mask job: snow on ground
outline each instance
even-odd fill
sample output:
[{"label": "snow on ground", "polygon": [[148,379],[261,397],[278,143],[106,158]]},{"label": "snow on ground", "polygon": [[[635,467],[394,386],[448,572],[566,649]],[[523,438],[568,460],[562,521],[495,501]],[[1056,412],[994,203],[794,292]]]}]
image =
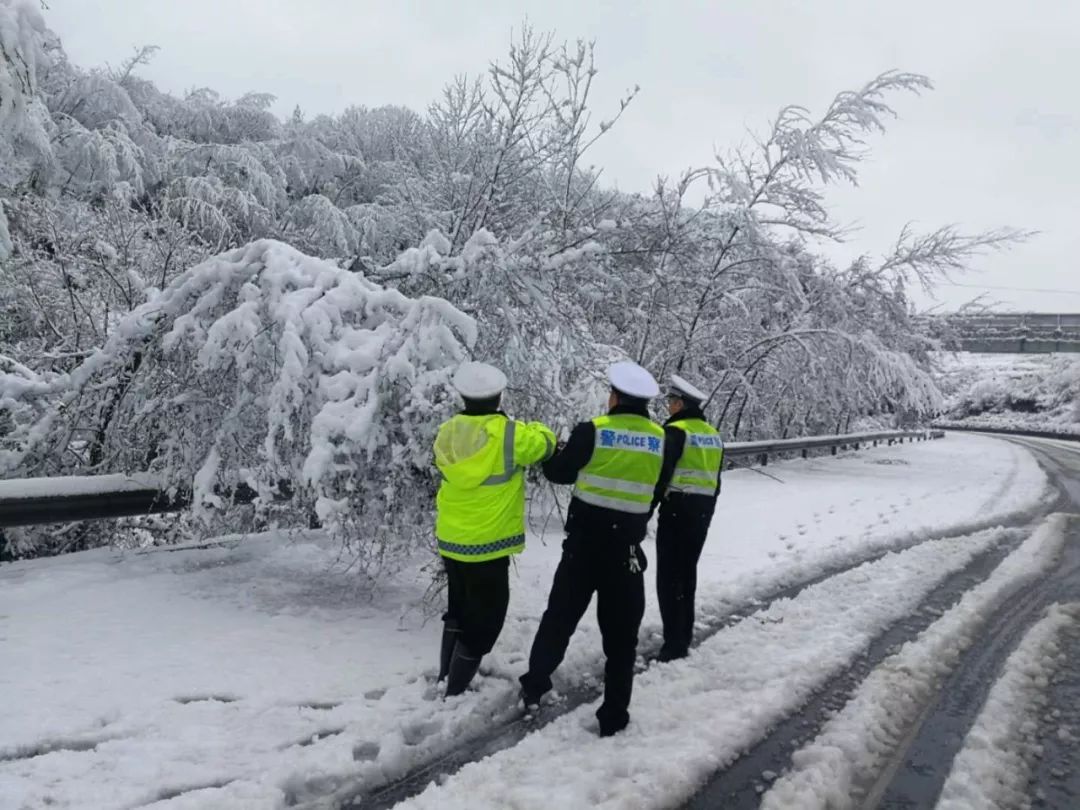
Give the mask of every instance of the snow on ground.
[{"label": "snow on ground", "polygon": [[1039,718],[1045,709],[1047,690],[1051,679],[1061,660],[1059,641],[1063,634],[1075,628],[1080,621],[1080,603],[1053,604],[1042,619],[1031,628],[1006,662],[983,707],[954,762],[937,805],[938,810],[987,810],[1022,806],[1026,800],[1031,761],[1038,755],[1035,737]]},{"label": "snow on ground", "polygon": [[774,724],[803,704],[828,678],[841,672],[884,628],[915,610],[930,590],[1006,534],[1003,530],[988,530],[978,534],[928,542],[902,552],[895,552],[809,587],[793,599],[781,600],[707,639],[685,660],[651,667],[636,679],[629,729],[609,741],[596,736],[595,704],[579,708],[489,759],[467,766],[443,785],[431,788],[401,808],[513,808],[521,810],[567,807],[648,808],[672,806],[689,797],[714,772],[730,763]]},{"label": "snow on ground", "polygon": [[[334,788],[344,781],[372,783],[392,777],[509,711],[559,554],[559,535],[534,533],[512,576],[512,600],[507,625],[473,692],[444,703],[430,686],[440,626],[413,607],[427,587],[427,576],[414,569],[385,583],[373,599],[319,536],[259,536],[217,548],[143,553],[104,550],[0,566],[0,692],[10,697],[0,718],[0,806],[120,808],[162,799],[160,807],[272,808]],[[945,440],[769,465],[766,475],[750,470],[729,471],[700,569],[702,614],[722,615],[752,598],[840,563],[937,533],[971,531],[1036,508],[1046,500],[1046,479],[1027,452],[1002,440],[954,435]],[[599,671],[599,634],[591,614],[581,623],[555,687]],[[660,622],[649,576],[650,594],[642,636],[654,640]]]},{"label": "snow on ground", "polygon": [[836,810],[857,805],[857,786],[864,785],[886,759],[926,702],[933,689],[973,641],[979,627],[1005,599],[1057,563],[1065,541],[1066,515],[1060,513],[1049,516],[1022,546],[1006,558],[987,580],[965,593],[959,602],[915,639],[884,661],[861,683],[853,696],[811,743],[793,754],[791,769],[764,795],[760,810],[781,810],[795,806],[805,810]]},{"label": "snow on ground", "polygon": [[1007,412],[1000,414],[987,414],[959,419],[944,418],[935,420],[934,425],[943,429],[958,428],[973,430],[1001,430],[1055,434],[1060,436],[1080,439],[1080,421],[1072,422],[1046,419],[1037,414]]}]

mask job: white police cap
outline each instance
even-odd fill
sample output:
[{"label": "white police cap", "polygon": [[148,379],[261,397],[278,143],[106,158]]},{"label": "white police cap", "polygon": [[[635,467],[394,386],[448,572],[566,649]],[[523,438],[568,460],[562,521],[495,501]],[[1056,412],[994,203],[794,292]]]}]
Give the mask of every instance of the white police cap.
[{"label": "white police cap", "polygon": [[678,375],[672,374],[670,380],[670,393],[675,396],[683,397],[700,403],[707,399],[707,395],[699,389]]},{"label": "white police cap", "polygon": [[453,386],[461,395],[467,399],[479,400],[491,398],[502,393],[507,384],[507,378],[502,371],[486,363],[469,361],[462,364],[455,373],[452,379]]},{"label": "white police cap", "polygon": [[622,361],[609,366],[608,375],[611,386],[616,390],[628,396],[644,399],[648,399],[657,396],[660,392],[659,385],[649,372],[637,364],[629,361]]}]

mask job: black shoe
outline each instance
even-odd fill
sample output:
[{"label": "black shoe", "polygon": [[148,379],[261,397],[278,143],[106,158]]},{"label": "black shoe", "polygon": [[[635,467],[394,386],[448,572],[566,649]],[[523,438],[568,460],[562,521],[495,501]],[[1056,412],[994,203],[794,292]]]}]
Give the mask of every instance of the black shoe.
[{"label": "black shoe", "polygon": [[473,656],[463,642],[459,641],[455,644],[448,671],[446,693],[447,697],[459,695],[463,693],[469,685],[478,670],[482,656]]},{"label": "black shoe", "polygon": [[540,704],[542,695],[528,690],[523,686],[519,691],[520,698],[527,712],[531,712],[537,709]]},{"label": "black shoe", "polygon": [[449,673],[451,661],[455,647],[460,637],[460,630],[454,620],[449,620],[444,623],[443,633],[441,641],[439,674],[436,680],[440,682],[446,679]]},{"label": "black shoe", "polygon": [[657,657],[658,662],[668,662],[684,658],[688,656],[688,650],[684,648],[676,649],[675,648],[663,647]]},{"label": "black shoe", "polygon": [[530,711],[538,707],[544,694],[551,688],[551,683],[549,678],[545,683],[539,687],[530,676],[529,672],[519,677],[519,681],[521,688],[519,693],[522,701],[527,711]]},{"label": "black shoe", "polygon": [[611,717],[604,714],[599,709],[597,713],[597,718],[599,722],[599,737],[610,737],[624,730],[627,726],[629,722],[629,715],[626,711],[621,713],[617,716]]}]

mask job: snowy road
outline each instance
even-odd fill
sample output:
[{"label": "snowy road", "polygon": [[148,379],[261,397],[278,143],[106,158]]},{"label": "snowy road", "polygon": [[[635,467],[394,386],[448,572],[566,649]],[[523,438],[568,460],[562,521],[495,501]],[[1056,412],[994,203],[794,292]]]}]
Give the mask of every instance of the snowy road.
[{"label": "snowy road", "polygon": [[[1033,527],[930,540],[825,578],[707,636],[688,661],[649,667],[636,684],[634,726],[614,743],[594,737],[589,707],[562,712],[552,723],[491,757],[460,769],[455,758],[447,770],[457,775],[398,807],[538,807],[838,808],[843,807],[922,808],[964,808],[1011,807],[1027,793],[1041,737],[1052,737],[1061,745],[1050,757],[1048,784],[1031,783],[1031,796],[1058,796],[1060,808],[1076,807],[1077,730],[1065,721],[1039,728],[1040,707],[1050,703],[1050,679],[1080,666],[1077,628],[1080,623],[1080,520],[1068,514],[1080,511],[1080,452],[1074,447],[1030,443],[1062,490],[1052,515]],[[385,807],[393,791],[344,803],[349,807]],[[402,794],[412,793],[418,784],[406,782]],[[429,770],[421,775],[428,780],[442,772]],[[997,702],[986,697],[996,683]],[[1009,708],[1013,721],[999,722]],[[1070,694],[1058,710],[1071,708]]]},{"label": "snowy road", "polygon": [[[954,436],[944,441],[769,466],[775,480],[746,470],[731,473],[702,566],[700,641],[689,660],[655,664],[658,622],[651,592],[629,730],[601,741],[592,726],[601,660],[594,619],[584,621],[557,682],[559,697],[529,724],[519,721],[514,690],[558,553],[558,537],[534,534],[515,574],[509,623],[475,690],[455,700],[437,701],[429,680],[438,627],[402,607],[416,599],[425,582],[408,571],[368,601],[318,538],[255,538],[221,548],[136,555],[101,551],[0,568],[0,650],[16,667],[0,666],[0,690],[15,697],[0,720],[0,806],[125,808],[438,807],[456,808],[899,807],[990,807],[1031,780],[1048,807],[1072,807],[1077,788],[1080,640],[1076,636],[1080,523],[1063,513],[1080,512],[1080,451],[1066,444]],[[985,790],[985,773],[998,774],[995,790]],[[1047,491],[1047,474],[1062,494]]]}]

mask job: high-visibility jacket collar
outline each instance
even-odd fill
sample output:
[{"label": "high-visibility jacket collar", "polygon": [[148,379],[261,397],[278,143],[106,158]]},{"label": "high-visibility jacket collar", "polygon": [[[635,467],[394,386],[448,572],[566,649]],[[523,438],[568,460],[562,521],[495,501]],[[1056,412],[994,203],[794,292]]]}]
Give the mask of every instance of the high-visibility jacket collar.
[{"label": "high-visibility jacket collar", "polygon": [[679,412],[671,416],[664,422],[664,426],[679,426],[674,423],[695,419],[706,421],[703,411],[698,407],[694,405],[688,405]]},{"label": "high-visibility jacket collar", "polygon": [[612,408],[608,411],[608,416],[629,415],[636,415],[649,419],[650,415],[648,409],[647,403],[643,401],[624,401],[619,402]]}]

